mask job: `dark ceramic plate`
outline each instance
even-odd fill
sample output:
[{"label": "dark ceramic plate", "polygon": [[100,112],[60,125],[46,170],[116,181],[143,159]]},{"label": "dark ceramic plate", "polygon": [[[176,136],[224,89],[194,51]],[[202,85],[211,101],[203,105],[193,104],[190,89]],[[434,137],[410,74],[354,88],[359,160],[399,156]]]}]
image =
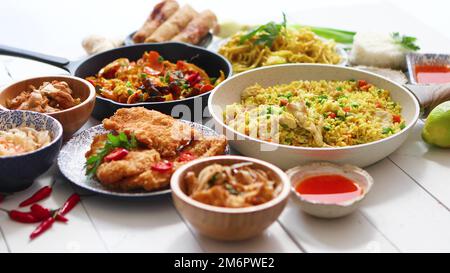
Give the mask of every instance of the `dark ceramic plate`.
[{"label": "dark ceramic plate", "polygon": [[[209,31],[208,34],[196,45],[198,46],[206,48],[211,44],[213,37],[213,36]],[[124,41],[124,45],[132,45],[137,44],[132,40],[133,35],[137,32],[133,32],[127,36],[126,37]]]},{"label": "dark ceramic plate", "polygon": [[[170,193],[170,189],[166,189],[150,192],[141,191],[127,192],[113,190],[105,187],[100,183],[94,179],[90,178],[85,175],[84,165],[85,161],[85,154],[90,148],[91,143],[94,136],[100,134],[110,132],[102,127],[104,125],[97,125],[81,132],[72,137],[62,148],[58,157],[57,162],[59,168],[62,174],[71,182],[80,187],[100,194],[117,197],[132,197],[137,198],[142,197],[146,197]],[[215,131],[207,127],[197,123],[185,121],[181,121],[188,124],[195,129],[201,132],[206,136],[220,136]],[[229,154],[229,145],[226,148],[225,154]]]},{"label": "dark ceramic plate", "polygon": [[50,143],[34,151],[18,155],[4,156],[0,156],[0,192],[17,192],[31,186],[35,178],[42,174],[51,167],[61,147],[63,130],[62,125],[54,118],[44,114],[35,112],[15,110],[11,111],[0,111],[0,130],[5,130],[22,126],[30,127],[39,131],[46,130],[50,132],[52,139]]}]

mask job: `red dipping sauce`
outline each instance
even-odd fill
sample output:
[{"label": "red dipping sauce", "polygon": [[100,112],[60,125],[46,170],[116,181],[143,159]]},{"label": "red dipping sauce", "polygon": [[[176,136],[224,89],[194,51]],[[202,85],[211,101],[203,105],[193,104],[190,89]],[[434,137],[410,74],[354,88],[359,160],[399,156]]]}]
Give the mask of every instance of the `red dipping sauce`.
[{"label": "red dipping sauce", "polygon": [[309,177],[299,182],[296,187],[296,191],[307,201],[324,203],[329,204],[334,204],[352,200],[363,194],[363,191],[360,186],[351,180],[341,175],[321,175],[319,176]]},{"label": "red dipping sauce", "polygon": [[448,66],[430,65],[416,65],[415,68],[416,78],[418,83],[426,84],[437,83],[446,83],[450,82],[450,67]]}]

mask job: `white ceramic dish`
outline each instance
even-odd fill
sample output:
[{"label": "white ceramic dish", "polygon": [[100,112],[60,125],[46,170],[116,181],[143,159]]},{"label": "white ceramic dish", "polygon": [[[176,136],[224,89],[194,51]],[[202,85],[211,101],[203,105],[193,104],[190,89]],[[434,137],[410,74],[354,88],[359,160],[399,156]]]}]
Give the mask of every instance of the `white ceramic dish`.
[{"label": "white ceramic dish", "polygon": [[[394,151],[404,142],[419,116],[420,108],[417,100],[412,93],[402,86],[385,78],[369,72],[341,66],[313,64],[288,64],[260,68],[236,75],[220,84],[210,95],[208,106],[215,123],[215,129],[226,135],[231,146],[244,155],[267,161],[285,169],[311,162],[328,161],[339,164],[349,164],[363,167],[374,163],[384,158]],[[364,79],[377,86],[390,91],[392,99],[402,106],[402,116],[404,117],[406,126],[401,132],[383,139],[369,143],[345,147],[319,148],[297,147],[262,141],[237,132],[223,123],[222,113],[227,105],[240,101],[240,93],[247,87],[257,83],[265,87],[285,83],[289,83],[296,80],[348,80],[351,79]]]},{"label": "white ceramic dish", "polygon": [[[336,218],[348,215],[360,207],[361,202],[366,196],[370,190],[373,184],[373,178],[364,170],[354,166],[348,165],[339,166],[334,164],[326,163],[312,163],[306,165],[295,167],[286,171],[291,181],[291,190],[293,198],[300,206],[303,211],[314,216],[322,218]],[[337,203],[312,202],[304,198],[296,190],[296,188],[305,178],[320,175],[341,175],[357,183],[362,190],[362,194],[357,197],[357,198],[343,202]]]}]

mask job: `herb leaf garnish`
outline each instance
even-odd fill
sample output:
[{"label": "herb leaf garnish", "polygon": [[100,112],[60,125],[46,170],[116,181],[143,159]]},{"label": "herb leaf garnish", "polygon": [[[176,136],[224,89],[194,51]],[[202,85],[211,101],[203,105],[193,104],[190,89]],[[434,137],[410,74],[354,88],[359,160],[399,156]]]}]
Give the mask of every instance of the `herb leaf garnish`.
[{"label": "herb leaf garnish", "polygon": [[400,45],[404,48],[407,49],[414,51],[416,51],[420,50],[420,47],[414,43],[417,41],[417,38],[409,36],[404,35],[400,35],[399,32],[395,32],[391,34],[391,35],[395,43]]},{"label": "herb leaf garnish", "polygon": [[125,133],[122,132],[117,135],[110,133],[107,134],[107,139],[103,148],[99,150],[96,154],[91,156],[86,160],[85,167],[86,171],[86,175],[90,177],[94,175],[102,162],[104,157],[108,155],[113,149],[121,147],[129,150],[138,147],[138,143],[133,133],[129,138]]},{"label": "herb leaf garnish", "polygon": [[270,22],[264,25],[262,25],[255,29],[240,37],[240,42],[241,44],[249,40],[255,36],[258,36],[254,43],[257,45],[261,45],[271,47],[273,43],[279,35],[281,33],[282,29],[286,29],[286,25],[287,23],[285,14],[283,12],[283,21],[280,25],[274,22]]}]

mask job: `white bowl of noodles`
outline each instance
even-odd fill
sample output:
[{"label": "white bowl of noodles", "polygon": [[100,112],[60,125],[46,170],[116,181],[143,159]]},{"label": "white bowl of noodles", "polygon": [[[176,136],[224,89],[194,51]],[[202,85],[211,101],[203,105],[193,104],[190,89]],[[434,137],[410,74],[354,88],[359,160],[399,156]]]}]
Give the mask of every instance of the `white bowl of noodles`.
[{"label": "white bowl of noodles", "polygon": [[[231,146],[244,155],[257,158],[274,164],[284,169],[292,168],[297,165],[318,161],[327,161],[339,164],[350,164],[362,167],[372,164],[384,158],[394,151],[404,142],[419,116],[420,108],[417,99],[405,88],[383,77],[367,72],[351,68],[331,65],[309,64],[286,64],[254,69],[235,76],[221,83],[212,93],[209,99],[208,107],[214,121],[214,125],[216,130],[226,135]],[[239,131],[225,123],[223,114],[227,106],[241,101],[241,92],[248,87],[257,83],[263,87],[267,87],[299,81],[346,81],[351,79],[364,80],[381,89],[388,90],[393,102],[401,106],[402,128],[389,133],[386,137],[354,145],[340,147],[329,145],[325,145],[321,147],[301,146],[295,146],[266,141]]]}]

